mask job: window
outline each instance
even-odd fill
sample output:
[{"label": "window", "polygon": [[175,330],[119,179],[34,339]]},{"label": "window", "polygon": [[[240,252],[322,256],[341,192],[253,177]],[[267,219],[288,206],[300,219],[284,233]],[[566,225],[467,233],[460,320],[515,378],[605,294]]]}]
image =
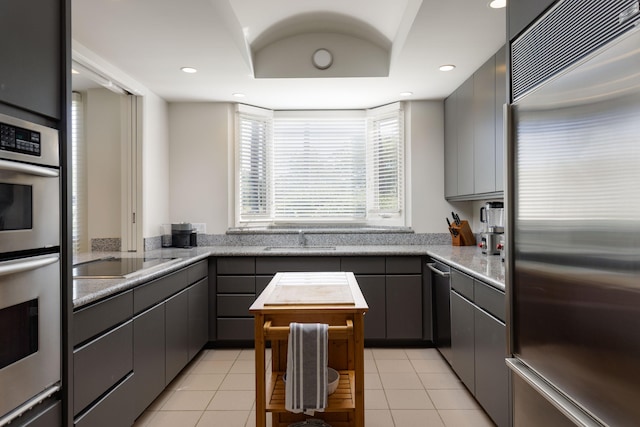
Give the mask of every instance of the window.
[{"label": "window", "polygon": [[238,190],[236,222],[238,226],[275,224],[279,223],[312,224],[324,223],[404,225],[403,204],[404,180],[403,174],[404,154],[403,116],[400,103],[378,109],[355,111],[271,111],[240,105],[237,111],[236,183]]},{"label": "window", "polygon": [[86,161],[84,137],[84,104],[80,93],[74,92],[72,96],[71,123],[72,149],[72,245],[73,253],[78,253],[87,250],[86,245],[86,211],[85,207],[86,199],[86,180],[85,165]]}]

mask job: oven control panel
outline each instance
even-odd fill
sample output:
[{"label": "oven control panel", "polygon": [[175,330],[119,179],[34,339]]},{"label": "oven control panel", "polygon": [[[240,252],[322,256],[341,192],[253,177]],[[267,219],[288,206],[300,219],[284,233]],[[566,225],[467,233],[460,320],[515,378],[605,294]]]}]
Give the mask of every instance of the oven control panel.
[{"label": "oven control panel", "polygon": [[37,156],[41,155],[41,133],[34,131],[3,123],[0,123],[0,150],[10,151],[30,155]]}]

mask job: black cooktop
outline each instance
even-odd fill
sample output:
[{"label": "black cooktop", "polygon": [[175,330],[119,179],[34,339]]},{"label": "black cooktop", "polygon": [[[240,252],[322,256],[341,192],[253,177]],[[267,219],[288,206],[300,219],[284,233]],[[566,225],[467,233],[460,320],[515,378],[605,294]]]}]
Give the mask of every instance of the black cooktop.
[{"label": "black cooktop", "polygon": [[73,278],[123,278],[138,271],[159,265],[175,259],[176,258],[149,258],[137,257],[131,258],[109,257],[83,263],[73,266]]}]

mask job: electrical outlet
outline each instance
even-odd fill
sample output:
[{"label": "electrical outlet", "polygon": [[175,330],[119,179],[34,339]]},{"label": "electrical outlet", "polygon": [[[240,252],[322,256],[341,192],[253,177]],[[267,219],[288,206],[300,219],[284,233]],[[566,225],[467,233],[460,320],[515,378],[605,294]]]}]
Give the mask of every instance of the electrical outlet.
[{"label": "electrical outlet", "polygon": [[193,230],[194,228],[198,234],[206,234],[206,223],[192,223]]}]

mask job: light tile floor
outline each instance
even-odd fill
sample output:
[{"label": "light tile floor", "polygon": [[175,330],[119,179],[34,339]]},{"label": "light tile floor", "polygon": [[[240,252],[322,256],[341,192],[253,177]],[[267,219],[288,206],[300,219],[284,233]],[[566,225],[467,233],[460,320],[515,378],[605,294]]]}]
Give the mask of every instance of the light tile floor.
[{"label": "light tile floor", "polygon": [[[365,349],[365,417],[366,427],[482,427],[494,425],[435,349],[370,349]],[[133,427],[253,427],[255,423],[254,350],[250,349],[217,349],[202,351],[149,407]],[[270,427],[270,415],[267,420]]]}]

